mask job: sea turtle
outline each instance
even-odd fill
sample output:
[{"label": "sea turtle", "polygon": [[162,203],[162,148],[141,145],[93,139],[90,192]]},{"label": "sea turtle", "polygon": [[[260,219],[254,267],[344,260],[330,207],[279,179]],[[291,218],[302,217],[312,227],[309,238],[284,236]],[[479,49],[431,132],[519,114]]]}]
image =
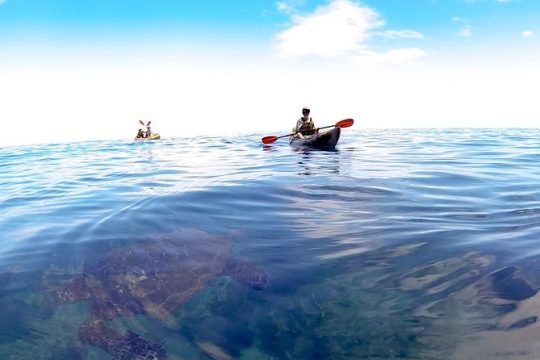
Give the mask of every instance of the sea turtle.
[{"label": "sea turtle", "polygon": [[92,304],[88,317],[80,327],[79,334],[83,341],[103,349],[112,355],[113,359],[165,359],[166,355],[163,346],[151,342],[132,332],[120,335],[107,326],[107,321],[116,317],[144,314],[167,323],[171,320],[170,312],[178,308],[216,276],[230,276],[253,289],[263,289],[268,281],[268,274],[251,266],[243,261],[229,258],[233,237],[216,236],[200,232],[184,233],[174,237],[149,242],[144,244],[121,247],[111,251],[91,265],[86,266],[82,274],[66,285],[55,291],[55,300],[60,303],[73,303],[87,298]]}]

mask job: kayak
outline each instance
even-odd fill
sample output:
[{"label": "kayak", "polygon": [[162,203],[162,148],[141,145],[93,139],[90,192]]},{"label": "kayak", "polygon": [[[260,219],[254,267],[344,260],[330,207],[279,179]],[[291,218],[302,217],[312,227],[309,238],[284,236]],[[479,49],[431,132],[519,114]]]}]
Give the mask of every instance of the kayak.
[{"label": "kayak", "polygon": [[340,136],[341,128],[336,126],[334,129],[309,136],[300,139],[293,137],[290,138],[290,145],[297,147],[308,147],[320,149],[333,149],[336,145],[338,141]]},{"label": "kayak", "polygon": [[148,138],[135,138],[136,141],[143,141],[158,140],[160,139],[160,135],[156,133],[154,134],[153,134]]}]

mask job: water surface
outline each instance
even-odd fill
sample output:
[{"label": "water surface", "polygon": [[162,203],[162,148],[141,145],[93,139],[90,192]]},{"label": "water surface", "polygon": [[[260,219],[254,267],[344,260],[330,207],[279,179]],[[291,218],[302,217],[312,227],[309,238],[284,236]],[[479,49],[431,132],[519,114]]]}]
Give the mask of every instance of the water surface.
[{"label": "water surface", "polygon": [[230,256],[269,274],[269,281],[263,290],[255,290],[228,276],[216,276],[202,286],[184,303],[161,320],[145,315],[119,316],[107,323],[119,333],[129,330],[148,340],[163,345],[169,359],[442,359],[540,359],[539,327],[540,299],[536,293],[540,285],[540,130],[466,130],[344,130],[336,151],[291,150],[284,138],[265,148],[259,140],[262,134],[232,138],[207,137],[166,139],[154,142],[110,141],[6,147],[0,153],[0,359],[107,359],[110,354],[81,340],[78,329],[92,313],[92,299],[64,305],[54,300],[55,291],[116,249],[162,241],[186,242],[185,231],[231,239]]}]

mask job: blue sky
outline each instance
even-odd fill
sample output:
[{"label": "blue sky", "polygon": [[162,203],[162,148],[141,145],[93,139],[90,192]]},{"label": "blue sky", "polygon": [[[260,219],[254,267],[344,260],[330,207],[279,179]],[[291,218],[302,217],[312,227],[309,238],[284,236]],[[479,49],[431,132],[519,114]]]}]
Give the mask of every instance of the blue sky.
[{"label": "blue sky", "polygon": [[[36,36],[53,36],[66,31],[82,34],[91,34],[96,30],[109,29],[113,35],[128,36],[127,32],[140,33],[147,29],[155,33],[168,32],[172,29],[185,30],[201,30],[209,36],[233,35],[264,39],[272,35],[288,21],[287,11],[279,11],[279,3],[290,8],[290,12],[306,15],[329,2],[323,1],[216,0],[205,2],[193,0],[117,0],[113,1],[101,0],[0,0],[3,7],[0,13],[0,23],[3,39],[17,39],[20,34],[14,33],[13,29]],[[372,0],[355,3],[373,8],[393,27],[415,29],[439,37],[445,38],[453,35],[451,19],[457,17],[467,19],[472,26],[478,27],[483,37],[496,36],[507,31],[520,33],[523,29],[537,26],[540,13],[540,4],[533,0],[512,0],[508,1],[488,0]],[[179,38],[191,35],[178,33]]]},{"label": "blue sky", "polygon": [[[208,0],[0,0],[0,97],[7,106],[0,107],[0,119],[11,119],[26,136],[9,140],[14,143],[39,141],[44,133],[59,141],[130,137],[139,118],[151,119],[163,135],[240,133],[278,130],[287,131],[293,124],[301,107],[309,103],[322,126],[348,116],[357,118],[359,127],[535,126],[540,112],[533,104],[540,71],[540,2],[533,0],[277,0]],[[38,119],[54,119],[61,129],[51,130]],[[194,126],[202,120],[209,126]],[[110,129],[105,136],[99,127]]]}]

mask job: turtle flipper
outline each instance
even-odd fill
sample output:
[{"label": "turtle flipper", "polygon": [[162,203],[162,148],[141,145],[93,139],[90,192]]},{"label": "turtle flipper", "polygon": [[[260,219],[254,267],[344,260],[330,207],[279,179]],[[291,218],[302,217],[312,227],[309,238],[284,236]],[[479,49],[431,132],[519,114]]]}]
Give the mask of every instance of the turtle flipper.
[{"label": "turtle flipper", "polygon": [[80,276],[61,288],[55,291],[54,296],[56,302],[61,303],[74,303],[78,301],[86,299],[90,297],[90,293],[87,287],[85,278],[84,276]]},{"label": "turtle flipper", "polygon": [[166,353],[162,346],[151,342],[130,331],[128,331],[125,335],[121,337],[119,342],[113,354],[113,359],[118,360],[159,360],[166,359]]},{"label": "turtle flipper", "polygon": [[108,352],[114,360],[164,360],[167,358],[166,353],[162,346],[151,342],[130,331],[123,335],[118,334],[108,327],[102,319],[93,317],[84,322],[80,328],[79,333],[82,340],[100,348]]},{"label": "turtle flipper", "polygon": [[245,285],[257,290],[261,290],[265,288],[269,280],[269,275],[265,272],[263,270],[259,269],[244,261],[236,259],[231,259],[226,262],[222,271],[221,270],[221,275],[230,276]]}]

